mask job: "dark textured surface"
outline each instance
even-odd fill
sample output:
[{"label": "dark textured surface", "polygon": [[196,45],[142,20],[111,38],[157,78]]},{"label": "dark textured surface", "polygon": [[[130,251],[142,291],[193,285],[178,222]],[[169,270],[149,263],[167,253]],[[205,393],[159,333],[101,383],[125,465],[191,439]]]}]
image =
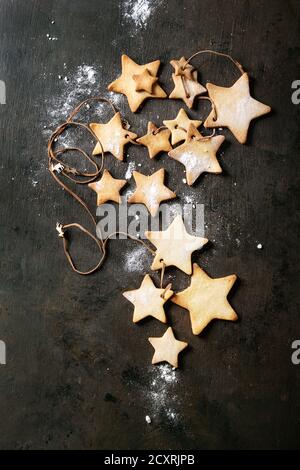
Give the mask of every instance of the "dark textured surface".
[{"label": "dark textured surface", "polygon": [[[137,27],[126,16],[128,1],[41,1],[2,0],[0,6],[0,77],[7,85],[7,104],[0,107],[0,202],[1,214],[0,265],[0,336],[7,344],[7,366],[0,366],[0,448],[86,449],[107,448],[133,449],[142,448],[299,448],[300,424],[299,378],[300,367],[291,364],[291,342],[300,335],[299,324],[297,269],[298,247],[297,189],[299,108],[291,103],[291,82],[299,78],[299,5],[297,1],[150,1],[152,12],[146,23]],[[89,223],[85,215],[76,203],[56,187],[46,170],[46,144],[49,131],[63,118],[65,100],[72,106],[88,95],[105,92],[106,85],[119,74],[121,53],[126,52],[139,63],[162,59],[161,82],[167,91],[171,91],[169,60],[208,47],[230,53],[250,72],[253,96],[273,107],[273,113],[252,125],[248,145],[240,146],[226,130],[227,143],[220,161],[225,173],[220,176],[208,175],[188,190],[182,182],[182,167],[163,156],[151,163],[143,149],[129,147],[127,161],[141,162],[144,172],[164,166],[169,174],[169,186],[181,195],[193,194],[197,202],[205,204],[206,235],[214,243],[196,258],[212,277],[237,272],[240,281],[231,300],[240,318],[238,323],[216,322],[200,337],[192,336],[188,314],[174,305],[168,308],[169,319],[178,337],[187,340],[191,347],[183,354],[176,381],[167,382],[161,375],[161,369],[150,367],[152,349],[147,340],[148,336],[161,334],[166,327],[153,320],[138,326],[131,323],[132,307],[121,295],[122,290],[137,287],[151,260],[146,254],[140,269],[128,271],[125,258],[137,246],[131,241],[112,242],[108,261],[101,271],[89,278],[80,277],[70,272],[54,229],[56,221]],[[148,101],[139,114],[131,115],[125,99],[121,98],[118,105],[139,135],[143,134],[148,118],[158,122],[175,116],[182,103],[174,101]],[[234,67],[222,59],[205,57],[195,59],[203,84],[208,80],[221,85],[230,85],[239,76]],[[93,259],[93,245],[80,238],[81,262],[87,266]],[[77,83],[83,63],[97,71],[94,84],[85,77],[82,83]],[[175,288],[181,289],[189,283],[187,277],[170,268]],[[120,177],[127,167],[108,156],[106,165]],[[202,101],[193,115],[205,117],[210,108]],[[87,189],[80,189],[82,194],[93,208],[96,197]],[[148,413],[153,421],[149,427],[144,420]],[[69,77],[69,83],[58,79],[59,74]],[[102,119],[108,119],[109,113],[105,107]],[[263,244],[263,251],[256,248],[258,241]],[[58,39],[49,40],[47,34]]]}]

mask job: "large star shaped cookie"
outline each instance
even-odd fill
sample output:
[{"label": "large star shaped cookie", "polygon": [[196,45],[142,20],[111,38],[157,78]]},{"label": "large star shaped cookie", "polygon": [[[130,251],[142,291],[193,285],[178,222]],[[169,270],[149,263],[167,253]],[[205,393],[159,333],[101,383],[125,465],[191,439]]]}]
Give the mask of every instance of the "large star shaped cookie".
[{"label": "large star shaped cookie", "polygon": [[176,197],[176,194],[164,185],[164,169],[161,169],[149,176],[144,175],[141,173],[133,170],[133,176],[135,180],[136,184],[136,190],[128,200],[129,203],[141,203],[145,205],[148,209],[152,217],[156,216],[159,206],[162,201],[171,199]]},{"label": "large star shaped cookie", "polygon": [[195,97],[206,92],[206,90],[197,80],[198,76],[198,72],[195,70],[192,71],[188,63],[187,69],[181,73],[183,63],[187,61],[183,56],[179,61],[173,60],[169,63],[174,67],[175,71],[176,72],[172,74],[172,78],[174,83],[174,88],[169,97],[171,99],[182,99],[189,108],[193,107]]},{"label": "large star shaped cookie", "polygon": [[250,96],[249,83],[249,77],[247,73],[243,73],[243,75],[236,81],[232,87],[221,87],[207,82],[207,87],[208,93],[214,104],[217,116],[215,118],[215,113],[213,109],[205,121],[204,126],[208,128],[215,127],[228,127],[239,142],[243,144],[246,142],[248,130],[251,120],[268,113],[272,110],[270,107],[254,99]]},{"label": "large star shaped cookie", "polygon": [[181,215],[177,215],[166,231],[146,231],[145,235],[156,248],[156,253],[151,268],[153,270],[162,269],[163,265],[170,266],[175,266],[190,276],[192,272],[191,256],[194,251],[202,248],[208,241],[206,238],[204,238],[193,236],[187,233]]},{"label": "large star shaped cookie", "polygon": [[132,112],[136,112],[145,99],[150,98],[165,98],[167,95],[157,82],[157,75],[160,64],[159,60],[154,61],[144,65],[140,65],[136,63],[126,55],[122,55],[122,73],[120,77],[108,85],[108,90],[123,94],[127,96],[129,106]]},{"label": "large star shaped cookie", "polygon": [[136,134],[124,129],[120,114],[118,111],[109,122],[105,124],[90,123],[90,127],[101,143],[101,144],[98,141],[93,151],[93,155],[97,155],[101,154],[101,146],[102,144],[103,152],[109,152],[113,155],[119,160],[123,160],[124,154],[124,147],[130,140],[134,140],[137,136]]},{"label": "large star shaped cookie", "polygon": [[188,128],[191,123],[197,128],[202,124],[202,121],[189,119],[189,118],[184,109],[181,108],[178,114],[175,119],[171,120],[164,120],[163,123],[171,132],[172,136],[171,135],[171,140],[172,146],[186,139],[187,133]]},{"label": "large star shaped cookie", "polygon": [[149,154],[149,156],[151,159],[161,152],[166,152],[171,151],[172,147],[169,140],[171,133],[170,129],[162,129],[158,131],[158,128],[152,122],[148,122],[147,134],[137,139],[137,142],[147,147]]},{"label": "large star shaped cookie", "polygon": [[109,171],[105,169],[102,176],[100,180],[95,182],[89,183],[88,186],[97,193],[97,206],[103,204],[108,201],[112,201],[120,203],[121,201],[120,191],[127,182],[126,180],[118,179],[113,178],[109,172]]},{"label": "large star shaped cookie", "polygon": [[221,135],[210,137],[203,137],[193,124],[190,124],[185,141],[186,142],[169,152],[168,155],[172,158],[178,161],[184,165],[186,169],[186,178],[188,185],[192,185],[203,172],[213,173],[217,174],[222,172],[222,169],[219,164],[217,159],[216,154],[220,146],[225,139],[225,137]]},{"label": "large star shaped cookie", "polygon": [[131,302],[134,306],[133,322],[136,323],[148,316],[151,316],[164,323],[166,323],[166,318],[163,306],[166,301],[173,295],[173,291],[169,289],[165,290],[165,289],[156,288],[150,276],[146,274],[139,289],[127,291],[123,293],[124,297]]},{"label": "large star shaped cookie", "polygon": [[175,339],[173,331],[170,326],[166,331],[162,337],[153,337],[147,338],[155,350],[154,355],[152,359],[152,364],[154,364],[165,361],[172,365],[173,367],[178,368],[178,357],[179,353],[187,347],[188,343],[181,341]]},{"label": "large star shaped cookie", "polygon": [[193,273],[190,286],[186,289],[174,295],[171,301],[188,310],[190,314],[192,329],[194,335],[200,334],[210,321],[214,319],[229,320],[234,321],[238,319],[237,315],[227,300],[227,296],[236,279],[236,275],[232,275],[221,278],[215,279],[210,278],[195,262],[193,265]]}]

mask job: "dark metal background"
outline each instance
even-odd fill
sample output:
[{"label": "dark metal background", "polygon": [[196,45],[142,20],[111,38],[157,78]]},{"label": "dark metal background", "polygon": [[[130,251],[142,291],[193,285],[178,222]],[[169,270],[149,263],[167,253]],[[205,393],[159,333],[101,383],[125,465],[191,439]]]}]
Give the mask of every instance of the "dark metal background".
[{"label": "dark metal background", "polygon": [[[126,14],[130,13],[129,1],[40,1],[2,0],[0,6],[0,77],[7,85],[7,104],[0,107],[0,202],[1,214],[0,265],[0,337],[7,345],[7,366],[0,366],[0,448],[110,448],[128,449],[149,448],[294,448],[299,446],[300,424],[299,379],[300,367],[291,364],[291,342],[300,337],[297,271],[299,220],[296,214],[299,150],[299,108],[291,103],[291,82],[299,78],[299,5],[297,1],[250,1],[186,0],[150,1],[151,14],[146,22],[137,25]],[[126,161],[140,162],[142,172],[166,167],[169,186],[181,196],[193,196],[197,202],[205,204],[206,235],[212,242],[211,246],[193,258],[213,277],[237,273],[240,280],[231,301],[240,318],[240,322],[214,322],[201,337],[192,336],[188,313],[172,305],[166,310],[177,337],[189,341],[191,348],[182,355],[180,371],[175,373],[151,366],[152,349],[147,336],[163,334],[165,327],[154,319],[137,326],[132,323],[132,307],[121,295],[122,290],[138,287],[151,259],[145,254],[138,265],[128,268],[130,253],[138,247],[130,241],[111,242],[108,261],[100,272],[88,278],[77,276],[70,271],[55,232],[55,221],[89,223],[81,208],[55,185],[46,169],[46,145],[49,132],[64,116],[63,102],[75,104],[88,94],[105,93],[106,85],[120,73],[120,53],[127,53],[140,64],[161,58],[161,82],[168,92],[172,90],[170,60],[204,48],[211,48],[232,54],[250,73],[253,96],[274,108],[272,114],[255,122],[251,129],[247,146],[238,144],[228,131],[220,160],[224,172],[220,176],[206,175],[191,189],[182,183],[183,167],[165,156],[149,161],[145,149],[129,146]],[[149,100],[140,113],[131,115],[125,98],[120,98],[117,104],[139,135],[143,135],[149,118],[159,123],[176,115],[182,102]],[[221,85],[231,85],[239,76],[230,63],[220,58],[203,57],[195,60],[203,84],[208,80]],[[79,236],[74,247],[82,251],[79,261],[86,266],[94,260],[94,246]],[[170,268],[167,276],[179,290],[188,284],[188,277]],[[84,64],[96,71],[95,83],[80,84],[80,67]],[[127,165],[107,156],[107,165],[118,177],[123,175]],[[210,108],[202,101],[192,115],[205,118]],[[95,195],[87,189],[79,189],[91,206],[95,207]],[[109,119],[109,111],[105,108],[101,119]],[[146,425],[145,415],[151,415],[152,425]],[[57,79],[60,74],[69,78],[68,82]],[[255,248],[260,241],[264,250]]]}]

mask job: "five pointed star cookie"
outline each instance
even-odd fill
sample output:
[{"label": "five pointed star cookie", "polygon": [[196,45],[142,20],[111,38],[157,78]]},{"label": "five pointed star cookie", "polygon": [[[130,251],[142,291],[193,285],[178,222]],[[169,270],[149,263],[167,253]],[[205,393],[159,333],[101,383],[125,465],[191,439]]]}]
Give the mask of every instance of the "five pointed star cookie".
[{"label": "five pointed star cookie", "polygon": [[113,178],[109,172],[109,171],[105,169],[102,176],[100,180],[95,182],[89,183],[88,186],[97,193],[97,206],[99,206],[107,201],[113,201],[119,203],[121,202],[121,197],[119,193],[120,191],[127,182],[126,180],[118,179]]},{"label": "five pointed star cookie", "polygon": [[[136,87],[138,82],[142,81],[145,87],[145,77],[140,77],[146,70],[151,77],[156,78],[160,64],[159,60],[154,61],[144,65],[140,65],[136,63],[126,55],[122,55],[122,73],[120,77],[108,85],[108,90],[123,94],[127,96],[129,106],[132,112],[136,112],[145,99],[150,98],[164,98],[168,96],[156,81],[153,83],[151,92],[145,90],[137,91]],[[140,76],[137,78],[132,78],[135,76]]]},{"label": "five pointed star cookie", "polygon": [[165,289],[156,288],[150,276],[146,274],[139,289],[127,291],[123,293],[124,297],[131,302],[134,306],[133,322],[136,323],[148,316],[151,316],[164,323],[166,323],[166,318],[163,306],[166,301],[173,295],[173,291],[169,289],[165,290]]},{"label": "five pointed star cookie", "polygon": [[196,237],[187,233],[181,215],[177,215],[166,231],[146,231],[145,235],[157,249],[151,268],[153,270],[162,269],[163,265],[170,266],[175,266],[190,276],[192,272],[191,256],[194,251],[202,248],[208,241],[206,238]]},{"label": "five pointed star cookie", "polygon": [[135,180],[136,184],[136,189],[128,201],[130,203],[141,203],[145,205],[148,209],[152,217],[155,216],[159,208],[159,206],[162,201],[171,199],[176,197],[176,194],[164,185],[164,169],[161,169],[149,176],[144,175],[137,171],[133,171],[133,176]]},{"label": "five pointed star cookie", "polygon": [[193,80],[192,72],[194,71],[194,67],[186,61],[185,57],[182,57],[178,60],[171,60],[170,63],[173,67],[175,71],[176,72],[174,72],[176,76],[183,76],[190,80]]},{"label": "five pointed star cookie", "polygon": [[174,145],[181,141],[186,139],[187,133],[188,128],[191,123],[197,128],[202,124],[202,121],[189,119],[189,118],[184,109],[181,108],[178,114],[175,119],[171,120],[166,120],[162,123],[172,132],[171,141],[172,145]]},{"label": "five pointed star cookie", "polygon": [[138,91],[145,91],[149,93],[152,93],[153,86],[158,80],[158,78],[151,75],[147,69],[146,69],[141,73],[136,75],[132,75],[135,82],[135,90]]},{"label": "five pointed star cookie", "polygon": [[207,88],[209,96],[212,100],[216,109],[217,118],[215,118],[214,111],[211,112],[203,125],[208,128],[213,127],[228,127],[239,142],[243,144],[246,142],[248,130],[251,120],[268,113],[272,110],[270,107],[254,99],[250,96],[249,83],[249,77],[247,73],[243,73],[243,75],[236,81],[232,87],[222,87],[207,83]]},{"label": "five pointed star cookie", "polygon": [[178,161],[184,165],[186,169],[186,177],[188,185],[192,185],[203,172],[213,173],[217,174],[222,172],[222,168],[220,166],[216,157],[216,153],[225,138],[224,136],[220,135],[209,137],[203,137],[193,124],[189,126],[185,143],[179,146],[168,153],[170,157]]},{"label": "five pointed star cookie", "polygon": [[173,367],[178,368],[178,357],[179,353],[187,347],[188,343],[181,341],[175,339],[173,331],[170,326],[166,331],[162,337],[153,337],[147,338],[155,350],[154,355],[152,359],[152,364],[154,364],[165,361],[172,365]]},{"label": "five pointed star cookie", "polygon": [[130,140],[134,140],[137,136],[136,134],[129,131],[123,128],[121,117],[118,111],[109,122],[105,124],[90,123],[90,127],[101,143],[101,145],[98,141],[93,151],[93,155],[97,155],[101,154],[101,146],[102,144],[103,152],[109,152],[113,155],[119,160],[123,160],[124,154],[124,147]]},{"label": "five pointed star cookie", "polygon": [[169,97],[171,99],[182,99],[189,108],[193,107],[195,97],[206,92],[206,89],[197,81],[198,77],[198,73],[189,63],[184,70],[183,67],[186,62],[186,60],[183,56],[179,61],[173,60],[169,63],[174,67],[175,71],[176,72],[172,74],[172,78],[174,83],[174,88]]},{"label": "five pointed star cookie", "polygon": [[162,129],[157,132],[158,128],[152,122],[148,122],[147,134],[137,139],[137,142],[147,147],[148,148],[149,156],[151,159],[161,152],[166,152],[171,151],[172,147],[169,140],[171,133],[170,129]]},{"label": "five pointed star cookie", "polygon": [[236,275],[232,275],[221,278],[215,279],[210,278],[195,262],[193,265],[193,273],[190,286],[186,289],[174,295],[172,301],[176,304],[188,310],[190,314],[192,329],[194,335],[200,334],[210,321],[214,319],[230,320],[233,321],[237,320],[237,315],[228,302],[227,296],[236,279]]}]

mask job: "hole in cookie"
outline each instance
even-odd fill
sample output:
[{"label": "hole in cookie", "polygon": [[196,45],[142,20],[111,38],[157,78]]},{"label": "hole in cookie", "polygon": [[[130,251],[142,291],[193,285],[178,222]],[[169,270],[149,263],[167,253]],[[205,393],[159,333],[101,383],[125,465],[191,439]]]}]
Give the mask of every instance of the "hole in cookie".
[{"label": "hole in cookie", "polygon": [[186,96],[186,98],[190,98],[190,94],[187,93]]},{"label": "hole in cookie", "polygon": [[162,263],[165,261],[162,259],[160,259],[159,262]]},{"label": "hole in cookie", "polygon": [[218,120],[216,119],[218,118],[214,117],[211,119],[215,122]]},{"label": "hole in cookie", "polygon": [[130,137],[129,134],[125,134],[125,138],[128,139]]},{"label": "hole in cookie", "polygon": [[177,123],[174,127],[176,129],[180,128],[179,127]]}]

